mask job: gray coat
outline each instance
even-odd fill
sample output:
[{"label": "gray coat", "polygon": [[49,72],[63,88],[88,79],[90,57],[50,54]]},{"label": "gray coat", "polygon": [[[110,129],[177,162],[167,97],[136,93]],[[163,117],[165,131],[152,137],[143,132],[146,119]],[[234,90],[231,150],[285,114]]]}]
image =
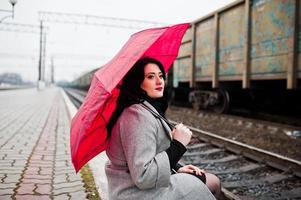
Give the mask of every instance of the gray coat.
[{"label": "gray coat", "polygon": [[[189,174],[181,173],[171,175],[169,159],[165,150],[169,147],[171,139],[170,129],[164,121],[153,116],[150,111],[146,110],[141,104],[134,104],[124,110],[113,128],[108,147],[106,151],[109,160],[106,164],[105,170],[107,174],[109,195],[110,199],[115,200],[119,199],[123,200],[127,199],[131,200],[154,199],[174,200],[179,199],[183,200],[208,199],[215,199],[207,187],[197,178]],[[157,112],[147,101],[145,104],[157,113]]]}]

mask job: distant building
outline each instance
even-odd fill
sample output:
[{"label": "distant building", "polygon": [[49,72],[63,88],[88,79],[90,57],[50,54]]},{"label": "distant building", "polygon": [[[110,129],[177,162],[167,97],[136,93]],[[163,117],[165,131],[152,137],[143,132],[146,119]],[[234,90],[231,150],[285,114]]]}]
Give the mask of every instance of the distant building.
[{"label": "distant building", "polygon": [[4,85],[8,84],[13,85],[23,85],[24,83],[20,74],[14,73],[4,73],[0,74],[0,85]]}]

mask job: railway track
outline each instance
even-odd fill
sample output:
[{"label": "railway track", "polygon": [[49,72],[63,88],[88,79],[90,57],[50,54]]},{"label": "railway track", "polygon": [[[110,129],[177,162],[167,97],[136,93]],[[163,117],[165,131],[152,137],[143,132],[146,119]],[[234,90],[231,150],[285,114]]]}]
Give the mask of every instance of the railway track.
[{"label": "railway track", "polygon": [[232,108],[232,111],[231,109],[230,114],[243,117],[255,119],[259,120],[264,121],[272,122],[285,125],[296,126],[300,126],[301,128],[301,124],[300,113],[299,116],[291,116],[291,114],[285,113],[279,114],[279,112],[277,113],[272,113],[271,111],[261,112],[257,111],[253,111],[250,109],[236,108]]},{"label": "railway track", "polygon": [[193,142],[187,147],[188,151],[184,155],[182,161],[187,164],[190,163],[215,174],[221,179],[223,188],[226,189],[226,196],[231,199],[301,199],[301,162],[276,154],[225,138],[219,136],[212,133],[206,132],[192,127],[188,127],[193,131],[194,135]]},{"label": "railway track", "polygon": [[[224,198],[227,199],[287,199],[301,199],[301,162],[287,157],[257,148],[220,136],[216,134],[204,131],[194,127],[188,127],[193,131],[194,135],[192,141],[187,147],[187,151],[180,162],[193,164],[199,167],[215,174],[220,178],[222,182]],[[65,90],[77,107],[84,98],[85,93],[67,89]],[[178,122],[172,121],[175,125]]]},{"label": "railway track", "polygon": [[77,108],[79,108],[84,99],[86,95],[86,92],[84,91],[79,90],[70,88],[64,88],[64,90],[68,96]]}]

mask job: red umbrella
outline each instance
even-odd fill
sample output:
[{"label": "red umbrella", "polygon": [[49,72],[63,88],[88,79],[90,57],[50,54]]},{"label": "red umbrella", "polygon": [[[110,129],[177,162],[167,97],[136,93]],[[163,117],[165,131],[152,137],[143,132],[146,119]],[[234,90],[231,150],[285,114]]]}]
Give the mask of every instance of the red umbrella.
[{"label": "red umbrella", "polygon": [[166,27],[149,29],[133,34],[128,41],[119,52],[112,60],[95,72],[87,95],[83,103],[72,120],[70,135],[70,141],[72,161],[75,168],[76,172],[91,159],[107,148],[107,133],[106,126],[116,106],[116,102],[119,92],[116,86],[120,83],[122,79],[125,75],[138,59],[145,57],[150,57],[159,60],[167,71],[170,66],[178,54],[178,50],[183,36],[189,25],[188,23]]}]

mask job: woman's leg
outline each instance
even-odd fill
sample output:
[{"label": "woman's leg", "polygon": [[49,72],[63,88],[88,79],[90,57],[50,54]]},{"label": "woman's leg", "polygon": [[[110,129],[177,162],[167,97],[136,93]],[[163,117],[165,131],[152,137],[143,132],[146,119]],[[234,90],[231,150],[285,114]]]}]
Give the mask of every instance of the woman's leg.
[{"label": "woman's leg", "polygon": [[209,189],[216,198],[218,199],[219,195],[220,197],[221,191],[221,184],[220,180],[216,175],[209,173],[205,173],[206,177],[206,184]]}]

